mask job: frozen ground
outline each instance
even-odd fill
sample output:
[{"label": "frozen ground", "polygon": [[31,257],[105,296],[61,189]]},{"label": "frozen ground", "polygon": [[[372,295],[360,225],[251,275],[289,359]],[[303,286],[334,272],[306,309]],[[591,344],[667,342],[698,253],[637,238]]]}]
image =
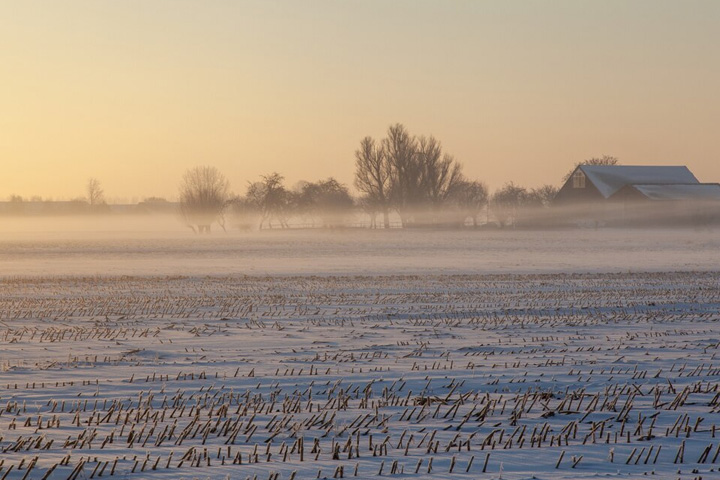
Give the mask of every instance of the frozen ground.
[{"label": "frozen ground", "polygon": [[[301,270],[289,244],[291,236],[281,236],[263,248],[262,237],[247,237],[251,247],[231,246],[239,239],[162,240],[173,247],[164,258],[147,239],[127,254],[129,264],[145,273],[172,265],[173,259],[190,257],[190,242],[206,242],[213,263],[220,245],[238,252],[286,252],[289,266],[282,276],[102,277],[13,277],[0,282],[0,477],[8,479],[122,478],[305,479],[342,477],[562,479],[579,478],[717,478],[720,444],[719,344],[720,276],[717,272],[370,276],[288,276]],[[455,234],[453,244],[431,248],[435,234],[403,234],[407,242],[423,242],[426,265],[402,264],[419,272],[438,264],[446,248],[457,252],[452,265],[471,271],[474,257],[457,246],[455,239],[479,255],[485,244],[523,251],[511,236]],[[124,240],[105,239],[84,244],[68,239],[70,251],[46,243],[33,248],[53,266],[49,273],[62,273],[58,262],[81,263],[68,273],[84,272],[83,251],[101,263],[105,253],[121,268]],[[716,235],[657,237],[650,251],[674,252],[670,266],[680,270],[685,261],[701,261],[680,249],[684,241],[703,246],[708,270],[718,261],[706,250],[718,240]],[[640,265],[635,257],[652,258],[627,234],[612,241],[613,232],[602,232],[606,241],[623,242],[630,249],[621,262],[593,264],[593,269],[627,271]],[[3,255],[39,274],[41,262],[16,243],[4,242]],[[322,271],[360,266],[362,261],[345,259],[339,246],[318,256]],[[561,232],[538,235],[550,259],[562,259]],[[571,245],[571,269],[579,269],[583,250],[610,253],[595,240],[588,246]],[[352,252],[362,251],[367,233],[355,240],[342,232]],[[325,240],[298,238],[306,252]],[[386,273],[383,255],[366,268]],[[596,232],[580,232],[592,240]]]},{"label": "frozen ground", "polygon": [[666,229],[629,230],[625,229],[530,231],[462,231],[410,230],[373,231],[365,229],[326,231],[310,230],[214,233],[209,236],[195,236],[172,218],[150,217],[131,221],[90,221],[75,218],[46,220],[39,219],[3,220],[0,242],[0,276],[75,275],[299,275],[452,274],[663,271],[720,270],[720,230]]}]

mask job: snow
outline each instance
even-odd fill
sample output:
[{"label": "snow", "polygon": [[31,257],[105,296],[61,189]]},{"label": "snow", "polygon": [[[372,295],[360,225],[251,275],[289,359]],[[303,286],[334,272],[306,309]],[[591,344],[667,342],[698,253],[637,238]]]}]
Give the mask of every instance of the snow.
[{"label": "snow", "polygon": [[606,199],[626,185],[643,184],[697,184],[698,180],[686,166],[640,166],[618,165],[581,165],[580,168]]},{"label": "snow", "polygon": [[368,478],[566,479],[585,478],[718,478],[719,422],[720,271],[717,256],[720,234],[706,230],[607,230],[555,231],[408,231],[262,232],[195,237],[159,230],[89,234],[16,231],[0,241],[0,453],[0,475],[8,480],[86,478],[261,479]]},{"label": "snow", "polygon": [[703,200],[720,201],[720,184],[676,184],[672,185],[633,185],[633,187],[651,199],[656,200]]},{"label": "snow", "polygon": [[[121,478],[269,478],[274,471],[281,478],[332,478],[342,466],[346,477],[379,478],[396,469],[408,478],[418,469],[423,478],[478,478],[485,467],[487,478],[532,478],[641,478],[654,473],[660,478],[716,475],[714,427],[720,418],[717,399],[720,289],[718,273],[695,273],[453,276],[283,277],[104,277],[7,280],[1,284],[0,420],[3,473],[13,466],[8,479],[23,478],[29,462],[37,458],[31,478],[39,478],[61,461],[49,478],[66,478],[82,464],[82,479],[103,468],[106,477],[117,458],[115,476]],[[305,439],[302,460],[297,439]],[[684,443],[684,459],[674,461]],[[711,444],[707,460],[698,461]],[[240,453],[243,465],[232,464]]]}]

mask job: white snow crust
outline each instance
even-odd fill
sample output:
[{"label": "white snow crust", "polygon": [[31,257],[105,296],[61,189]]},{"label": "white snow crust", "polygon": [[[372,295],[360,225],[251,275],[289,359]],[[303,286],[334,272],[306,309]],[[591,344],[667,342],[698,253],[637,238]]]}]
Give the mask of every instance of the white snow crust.
[{"label": "white snow crust", "polygon": [[20,276],[0,281],[0,473],[8,479],[127,478],[207,479],[424,478],[443,479],[718,478],[720,404],[718,350],[720,343],[720,273],[696,271],[665,273],[313,276]]}]

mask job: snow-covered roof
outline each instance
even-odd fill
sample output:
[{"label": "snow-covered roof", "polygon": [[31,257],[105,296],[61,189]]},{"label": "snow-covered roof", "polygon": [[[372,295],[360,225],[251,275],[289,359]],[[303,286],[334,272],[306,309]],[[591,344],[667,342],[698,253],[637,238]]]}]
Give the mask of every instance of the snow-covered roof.
[{"label": "snow-covered roof", "polygon": [[605,198],[608,198],[624,186],[639,184],[699,184],[697,178],[684,166],[636,166],[614,165],[583,165],[579,167]]},{"label": "snow-covered roof", "polygon": [[642,185],[634,184],[634,188],[652,200],[705,200],[720,201],[720,184],[683,184],[661,185],[657,184],[649,185]]}]

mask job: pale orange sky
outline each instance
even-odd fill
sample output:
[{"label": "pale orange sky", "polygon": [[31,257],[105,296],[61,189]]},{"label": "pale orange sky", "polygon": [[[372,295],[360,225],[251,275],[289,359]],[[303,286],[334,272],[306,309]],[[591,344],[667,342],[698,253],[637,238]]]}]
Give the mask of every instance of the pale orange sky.
[{"label": "pale orange sky", "polygon": [[99,178],[109,200],[175,195],[183,171],[198,164],[214,165],[227,175],[235,192],[244,192],[247,181],[275,170],[285,175],[289,184],[331,176],[352,185],[355,149],[366,134],[380,139],[389,124],[401,122],[414,134],[434,134],[465,167],[465,173],[495,188],[510,180],[529,187],[558,181],[574,162],[593,156],[615,155],[625,164],[687,164],[701,181],[720,182],[720,1],[677,1],[420,1],[197,1],[169,0],[77,1],[0,1],[0,199],[12,194],[65,198],[82,196],[88,177]]}]

